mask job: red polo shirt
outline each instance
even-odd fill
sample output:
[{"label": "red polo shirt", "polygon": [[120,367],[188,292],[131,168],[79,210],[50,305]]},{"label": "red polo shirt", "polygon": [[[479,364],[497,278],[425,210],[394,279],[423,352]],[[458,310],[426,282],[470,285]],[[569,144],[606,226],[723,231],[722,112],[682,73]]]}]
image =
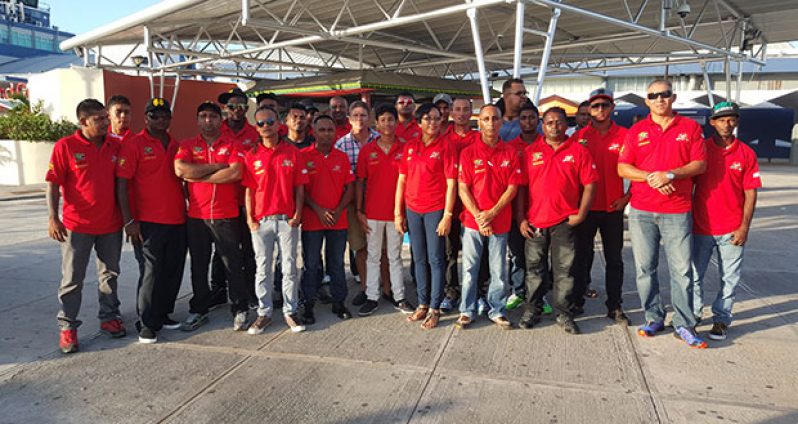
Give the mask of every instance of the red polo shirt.
[{"label": "red polo shirt", "polygon": [[590,152],[596,166],[599,178],[596,185],[593,201],[590,210],[597,211],[614,212],[610,208],[610,204],[624,195],[623,179],[618,175],[617,167],[620,151],[627,133],[627,129],[612,122],[607,132],[603,135],[590,124],[586,127],[579,130],[571,136],[572,140],[586,147]]},{"label": "red polo shirt", "polygon": [[180,144],[171,137],[166,150],[159,139],[152,137],[145,129],[141,132],[131,137],[122,146],[117,164],[116,173],[117,177],[129,180],[128,189],[135,200],[134,205],[130,205],[132,215],[137,220],[161,224],[181,224],[186,222],[186,206],[182,180],[176,177],[174,169],[174,159]]},{"label": "red polo shirt", "polygon": [[393,142],[387,155],[379,146],[376,141],[363,146],[358,157],[357,167],[357,177],[365,180],[365,190],[364,207],[367,218],[380,221],[393,221],[394,217],[395,196],[397,183],[404,145],[398,141]]},{"label": "red polo shirt", "polygon": [[350,133],[352,128],[350,122],[349,124],[348,119],[343,126],[338,126],[336,124],[335,131],[336,136],[335,140],[338,140],[346,135]]},{"label": "red polo shirt", "polygon": [[723,235],[735,231],[742,224],[745,191],[755,189],[762,186],[756,153],[748,146],[736,139],[726,148],[718,147],[710,137],[706,140],[707,164],[706,172],[696,177],[693,212],[694,222],[693,228],[695,234],[710,235]]},{"label": "red polo shirt", "polygon": [[227,120],[222,122],[222,135],[228,139],[233,141],[239,150],[244,153],[249,150],[255,145],[259,143],[260,136],[255,126],[245,122],[243,128],[237,132],[234,132],[229,126]]},{"label": "red polo shirt", "polygon": [[[499,140],[497,146],[491,147],[484,143],[480,137],[470,146],[466,148],[461,152],[459,164],[459,182],[467,184],[479,210],[487,210],[494,206],[510,185],[520,185],[524,180],[521,172],[519,155],[514,148]],[[511,202],[500,211],[491,223],[494,233],[501,234],[509,232],[512,218]],[[468,228],[478,231],[479,227],[474,217],[465,207],[460,217],[463,224]]]},{"label": "red polo shirt", "polygon": [[[323,208],[335,209],[339,204],[347,185],[355,181],[347,155],[333,147],[327,157],[318,151],[314,145],[301,150],[302,162],[307,172],[308,182],[305,186],[305,193],[316,203]],[[302,219],[302,229],[306,231],[314,231],[336,229],[346,229],[348,225],[347,216],[345,212],[341,214],[336,224],[330,227],[322,224],[317,214],[306,202],[303,208]]]},{"label": "red polo shirt", "polygon": [[284,215],[293,216],[295,208],[294,187],[308,183],[307,172],[302,163],[301,153],[298,149],[287,142],[281,140],[275,148],[267,148],[261,143],[245,155],[245,170],[242,184],[251,189],[253,198],[252,217],[256,222],[267,216],[276,215]]},{"label": "red polo shirt", "polygon": [[466,134],[462,136],[454,130],[454,124],[450,124],[442,136],[451,146],[455,148],[455,153],[458,158],[463,149],[472,144],[475,140],[479,140],[480,132],[469,128]]},{"label": "red polo shirt", "polygon": [[403,159],[400,164],[400,174],[406,175],[406,182],[404,194],[407,207],[417,213],[426,213],[441,210],[445,207],[445,201],[447,186],[446,179],[457,179],[457,160],[454,149],[440,136],[426,147],[419,137],[405,143],[403,154]]},{"label": "red polo shirt", "polygon": [[546,143],[543,138],[526,147],[524,154],[523,171],[525,179],[529,186],[529,208],[526,219],[536,228],[548,228],[563,222],[570,215],[578,213],[580,199],[583,187],[598,180],[598,175],[589,152],[586,148],[570,140],[562,144],[556,151]]},{"label": "red polo shirt", "polygon": [[[189,203],[188,216],[197,219],[217,219],[234,218],[239,215],[239,182],[219,184],[201,182],[197,183],[187,182]],[[243,153],[238,150],[232,140],[222,135],[209,147],[201,135],[182,141],[174,159],[194,164],[239,163],[243,162]]]},{"label": "red polo shirt", "polygon": [[[650,115],[633,126],[628,131],[619,157],[618,162],[632,165],[645,172],[668,171],[685,165],[692,161],[702,161],[707,158],[701,128],[695,121],[677,114],[667,128],[663,131],[660,126],[652,121]],[[676,191],[667,197],[644,182],[631,182],[631,206],[639,210],[660,213],[685,213],[691,210],[692,179],[679,179],[672,182]]]},{"label": "red polo shirt", "polygon": [[114,174],[120,146],[118,142],[107,137],[99,149],[85,138],[79,129],[73,135],[62,138],[55,144],[45,179],[60,186],[63,202],[62,222],[67,229],[74,232],[96,235],[116,232],[122,228],[121,214],[116,201]]},{"label": "red polo shirt", "polygon": [[108,128],[108,136],[112,138],[112,139],[121,143],[123,143],[134,134],[130,129],[127,129],[124,133],[120,134],[116,134],[112,132],[110,125]]},{"label": "red polo shirt", "polygon": [[[520,135],[519,136],[505,143],[514,148],[518,154],[522,156],[526,148],[532,143],[528,144],[522,139]],[[544,137],[540,134],[537,134],[535,140],[532,142],[542,141]]]},{"label": "red polo shirt", "polygon": [[403,124],[397,120],[397,123],[395,133],[396,138],[401,142],[405,143],[416,138],[420,137],[421,133],[420,127],[415,119],[413,119],[406,124]]}]

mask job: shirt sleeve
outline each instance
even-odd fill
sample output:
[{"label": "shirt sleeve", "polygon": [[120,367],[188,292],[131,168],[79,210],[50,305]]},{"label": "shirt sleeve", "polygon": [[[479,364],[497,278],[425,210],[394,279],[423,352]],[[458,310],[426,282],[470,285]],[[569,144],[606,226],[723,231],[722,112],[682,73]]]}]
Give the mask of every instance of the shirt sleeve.
[{"label": "shirt sleeve", "polygon": [[45,177],[45,180],[59,185],[63,185],[69,170],[69,162],[67,156],[67,145],[62,138],[54,147],[48,167],[48,170]]},{"label": "shirt sleeve", "polygon": [[511,174],[507,184],[511,185],[523,185],[523,175],[521,167],[521,164],[523,156],[514,151],[510,158],[512,158],[510,163],[511,167]]},{"label": "shirt sleeve", "polygon": [[[344,167],[345,165],[349,165],[349,163],[346,157],[342,155],[341,160],[341,165],[344,170],[345,168],[345,174],[344,183],[347,184],[352,183],[355,179],[355,174],[351,168],[352,167]],[[360,159],[359,157],[358,162],[359,164]]]},{"label": "shirt sleeve", "polygon": [[228,159],[228,164],[240,163],[244,163],[245,152],[240,148],[233,143],[230,143],[231,153]]},{"label": "shirt sleeve", "polygon": [[242,169],[242,174],[241,185],[254,191],[257,187],[257,183],[255,178],[249,165],[250,161],[245,158],[245,161],[243,162]]},{"label": "shirt sleeve", "polygon": [[401,160],[399,166],[399,175],[408,175],[408,161],[410,160],[409,147],[413,144],[409,143],[405,143]]},{"label": "shirt sleeve", "polygon": [[691,138],[690,155],[690,161],[706,161],[706,143],[703,137],[703,134],[700,126],[696,125],[696,129],[693,134]]},{"label": "shirt sleeve", "polygon": [[137,144],[135,139],[132,139],[125,142],[121,147],[116,167],[116,176],[125,179],[131,179],[136,173],[138,163]]},{"label": "shirt sleeve", "polygon": [[747,164],[743,178],[743,186],[744,190],[750,190],[762,187],[760,172],[756,155],[754,152],[749,150],[746,158]]},{"label": "shirt sleeve", "polygon": [[181,142],[179,146],[178,150],[175,156],[175,161],[179,161],[178,160],[190,163],[192,161],[192,157],[188,140],[187,141]]},{"label": "shirt sleeve", "polygon": [[309,183],[309,178],[307,170],[306,165],[303,161],[303,156],[298,150],[295,154],[295,158],[294,162],[298,165],[294,167],[294,186],[304,185]]},{"label": "shirt sleeve", "polygon": [[445,143],[444,154],[444,174],[447,179],[453,179],[457,180],[458,176],[458,159],[456,149],[449,145],[445,140],[441,140],[441,142]]},{"label": "shirt sleeve", "polygon": [[581,151],[580,155],[580,181],[584,187],[585,186],[592,183],[597,182],[599,178],[596,166],[587,148],[579,145]]},{"label": "shirt sleeve", "polygon": [[529,184],[529,171],[527,162],[530,154],[529,151],[531,147],[527,146],[517,155],[519,162],[519,166],[521,177],[518,184],[525,186]]},{"label": "shirt sleeve", "polygon": [[630,164],[634,164],[636,160],[636,144],[637,133],[630,130],[626,134],[619,154],[618,163]]},{"label": "shirt sleeve", "polygon": [[368,177],[368,173],[367,160],[368,154],[362,154],[365,153],[369,153],[362,150],[361,151],[357,161],[356,168],[356,173],[357,177],[361,179],[365,179]]},{"label": "shirt sleeve", "polygon": [[458,182],[464,183],[469,185],[473,183],[473,163],[471,159],[469,154],[461,152],[459,163],[459,169]]}]

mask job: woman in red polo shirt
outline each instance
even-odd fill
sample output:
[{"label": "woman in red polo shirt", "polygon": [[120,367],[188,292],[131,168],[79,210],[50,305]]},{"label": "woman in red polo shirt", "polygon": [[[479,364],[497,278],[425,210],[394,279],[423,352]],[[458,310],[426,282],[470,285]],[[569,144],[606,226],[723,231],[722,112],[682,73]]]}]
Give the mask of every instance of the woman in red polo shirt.
[{"label": "woman in red polo shirt", "polygon": [[397,184],[394,214],[396,229],[401,233],[408,229],[413,253],[419,305],[413,314],[408,317],[409,321],[423,321],[422,328],[429,329],[437,326],[440,316],[440,306],[443,296],[445,265],[445,238],[450,230],[456,195],[456,182],[457,174],[456,155],[443,138],[438,136],[441,124],[441,113],[430,103],[425,103],[417,109],[415,116],[421,127],[421,136],[406,143]]}]

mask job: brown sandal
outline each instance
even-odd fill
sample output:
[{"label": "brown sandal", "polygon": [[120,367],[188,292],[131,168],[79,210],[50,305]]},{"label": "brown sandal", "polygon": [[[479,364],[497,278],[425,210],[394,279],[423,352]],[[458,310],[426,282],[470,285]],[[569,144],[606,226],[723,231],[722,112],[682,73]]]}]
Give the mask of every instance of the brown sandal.
[{"label": "brown sandal", "polygon": [[423,320],[428,316],[429,307],[424,305],[419,305],[417,309],[413,313],[407,317],[407,321],[412,322]]},{"label": "brown sandal", "polygon": [[456,319],[455,325],[457,328],[464,329],[468,327],[472,324],[473,321],[469,316],[465,315],[460,315],[457,320]]},{"label": "brown sandal", "polygon": [[441,314],[440,310],[436,309],[432,309],[424,321],[421,325],[421,328],[426,330],[431,329],[437,327],[440,319]]}]

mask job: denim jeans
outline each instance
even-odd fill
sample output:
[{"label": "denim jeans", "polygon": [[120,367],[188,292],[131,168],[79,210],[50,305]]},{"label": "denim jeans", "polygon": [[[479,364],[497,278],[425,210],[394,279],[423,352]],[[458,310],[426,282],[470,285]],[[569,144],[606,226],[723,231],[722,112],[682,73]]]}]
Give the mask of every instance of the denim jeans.
[{"label": "denim jeans", "polygon": [[585,221],[575,228],[575,242],[576,254],[574,262],[574,272],[575,284],[573,299],[575,306],[583,307],[585,300],[584,295],[590,284],[590,277],[594,256],[593,252],[596,233],[600,232],[606,266],[605,271],[605,283],[607,295],[606,307],[609,312],[621,307],[622,300],[623,266],[622,252],[623,244],[623,212],[590,211]]},{"label": "denim jeans", "polygon": [[406,208],[406,214],[411,246],[414,254],[418,301],[420,305],[427,305],[433,309],[439,309],[443,296],[445,266],[446,268],[445,249],[445,237],[437,236],[437,227],[443,215],[443,210],[420,214]]},{"label": "denim jeans", "polygon": [[692,213],[669,214],[648,212],[631,208],[629,219],[629,230],[635,263],[637,289],[644,309],[646,322],[663,322],[665,318],[665,309],[660,296],[658,273],[660,240],[662,241],[667,258],[670,277],[671,302],[674,310],[673,317],[673,327],[694,327],[696,322],[692,306],[693,300],[692,243]]},{"label": "denim jeans", "polygon": [[[537,314],[542,314],[543,297],[549,289],[548,282],[551,278],[552,288],[552,305],[558,315],[572,316],[572,295],[574,284],[572,269],[575,254],[574,241],[574,228],[565,221],[552,227],[541,229],[541,234],[525,241],[526,277],[528,296],[525,310]],[[549,266],[549,256],[551,260],[551,270]]]},{"label": "denim jeans", "polygon": [[398,233],[395,229],[393,222],[389,221],[381,221],[369,219],[368,224],[371,230],[367,237],[367,252],[366,293],[369,300],[378,301],[380,292],[380,263],[382,255],[383,240],[385,240],[386,252],[389,264],[389,271],[391,283],[391,289],[396,302],[405,300],[405,288],[402,270],[402,262],[401,255],[402,251],[403,235]]},{"label": "denim jeans", "polygon": [[256,263],[256,284],[255,289],[258,300],[258,316],[271,316],[273,307],[272,302],[273,283],[272,268],[274,257],[275,242],[279,244],[283,277],[282,282],[282,292],[284,300],[283,309],[283,314],[291,314],[296,313],[297,309],[299,284],[296,260],[299,237],[299,228],[289,226],[287,219],[273,220],[264,218],[259,221],[259,228],[251,233]]},{"label": "denim jeans", "polygon": [[699,235],[694,235],[693,267],[694,283],[693,309],[696,318],[701,319],[703,305],[704,277],[712,255],[717,250],[718,264],[718,269],[720,276],[719,290],[712,304],[713,322],[719,322],[729,326],[732,321],[732,307],[734,302],[736,288],[741,279],[744,247],[731,244],[731,233],[717,236]]},{"label": "denim jeans", "polygon": [[302,231],[301,237],[304,265],[305,269],[301,281],[302,291],[306,307],[312,308],[322,280],[322,273],[321,259],[322,243],[324,243],[324,257],[330,277],[330,294],[334,302],[343,304],[347,295],[347,289],[344,271],[344,256],[346,248],[347,234],[345,229],[331,230]]},{"label": "denim jeans", "polygon": [[477,306],[477,283],[481,265],[481,258],[483,251],[487,247],[490,281],[486,300],[490,306],[488,316],[492,320],[505,315],[505,306],[508,286],[507,279],[507,263],[506,258],[508,233],[483,236],[478,231],[464,227],[462,238],[462,249],[463,261],[462,292],[460,306],[461,315],[467,315],[472,319],[476,318]]}]

